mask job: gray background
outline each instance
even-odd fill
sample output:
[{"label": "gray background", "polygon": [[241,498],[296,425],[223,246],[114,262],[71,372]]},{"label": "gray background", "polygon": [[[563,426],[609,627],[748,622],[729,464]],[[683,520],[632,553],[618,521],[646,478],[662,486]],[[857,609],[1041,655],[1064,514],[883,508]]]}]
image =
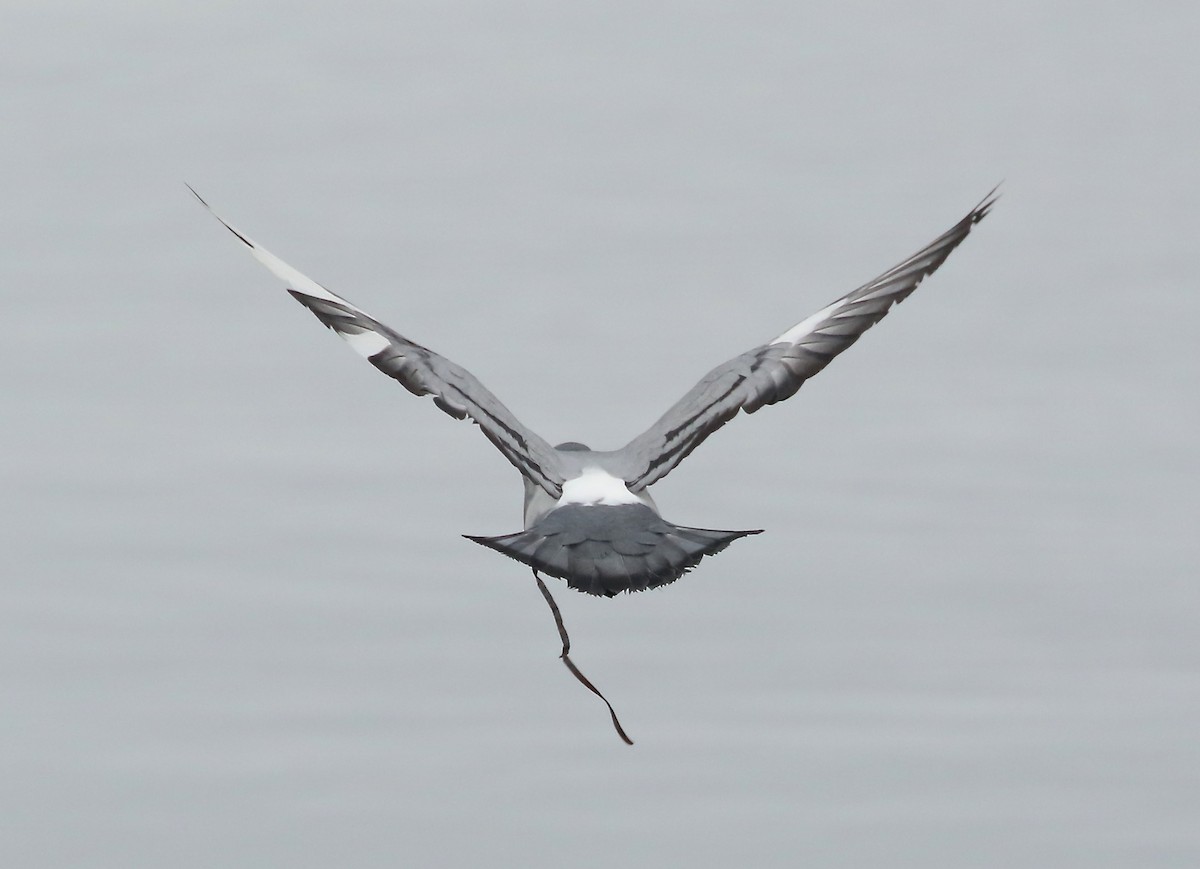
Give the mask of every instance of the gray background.
[{"label": "gray background", "polygon": [[[1196,534],[1198,89],[1196,4],[726,3],[198,3],[7,3],[0,14],[0,292],[4,292],[0,693],[0,862],[11,867],[632,866],[1194,866],[1200,864],[1200,591]],[[767,528],[664,591],[606,601],[558,591],[582,668],[609,693],[638,745],[619,744],[600,705],[559,666],[554,626],[526,570],[456,536],[519,530],[520,479],[477,432],[402,392],[325,333],[185,192],[184,180],[277,253],[404,332],[467,366],[544,437],[615,448],[646,426],[712,365],[773,335],[932,240],[1003,178],[1005,198],[938,275],[792,401],[729,425],[655,490],[666,515],[684,525]]]}]

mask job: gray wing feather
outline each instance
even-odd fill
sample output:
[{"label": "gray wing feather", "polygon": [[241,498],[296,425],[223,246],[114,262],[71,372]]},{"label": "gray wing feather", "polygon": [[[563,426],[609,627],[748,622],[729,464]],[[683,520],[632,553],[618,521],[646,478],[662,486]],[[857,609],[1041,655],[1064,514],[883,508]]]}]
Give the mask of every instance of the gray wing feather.
[{"label": "gray wing feather", "polygon": [[705,439],[743,410],[749,413],[791,397],[807,379],[815,375],[889,312],[892,306],[908,297],[925,277],[937,269],[993,206],[998,195],[994,190],[962,220],[923,249],[870,282],[850,292],[766,344],[753,349],[713,369],[650,428],[616,453],[622,474],[631,491],[640,491],[665,476]]},{"label": "gray wing feather", "polygon": [[564,477],[555,451],[547,442],[521,424],[503,404],[467,370],[433,351],[410,340],[346,302],[337,303],[290,289],[289,293],[334,332],[343,337],[369,333],[383,337],[388,343],[367,357],[370,363],[417,396],[432,395],[435,405],[455,419],[469,418],[478,425],[483,433],[522,474],[554,497],[559,497]]},{"label": "gray wing feather", "polygon": [[518,421],[508,409],[467,370],[433,351],[408,339],[291,267],[233,227],[213,212],[214,216],[248,247],[256,258],[287,284],[289,293],[379,370],[396,380],[415,396],[432,395],[436,406],[456,419],[470,418],[522,475],[554,497],[560,497],[564,476],[560,461],[553,447]]}]

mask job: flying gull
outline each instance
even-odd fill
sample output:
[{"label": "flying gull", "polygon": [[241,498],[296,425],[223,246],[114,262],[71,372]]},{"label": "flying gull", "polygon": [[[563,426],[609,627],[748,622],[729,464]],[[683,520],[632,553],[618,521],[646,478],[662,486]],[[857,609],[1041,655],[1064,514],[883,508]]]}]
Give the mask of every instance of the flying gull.
[{"label": "flying gull", "polygon": [[553,613],[563,642],[562,659],[575,676],[606,703],[619,736],[630,744],[610,704],[570,661],[568,637],[559,611],[539,574],[560,578],[577,591],[606,597],[658,587],[672,582],[736,540],[761,530],[728,531],[678,526],[662,518],[648,489],[669,473],[704,440],[741,411],[750,413],[788,398],[933,273],[996,203],[995,189],[955,225],[924,248],[861,287],[847,293],[774,338],[714,368],[653,425],[620,449],[602,452],[573,441],[553,446],[526,427],[468,371],[437,353],[409,339],[291,267],[214,213],[262,264],[285,283],[289,293],[375,367],[417,396],[430,395],[441,410],[457,419],[470,419],[522,475],[524,486],[524,529],[517,533],[491,537],[465,535],[468,539],[529,565]]}]

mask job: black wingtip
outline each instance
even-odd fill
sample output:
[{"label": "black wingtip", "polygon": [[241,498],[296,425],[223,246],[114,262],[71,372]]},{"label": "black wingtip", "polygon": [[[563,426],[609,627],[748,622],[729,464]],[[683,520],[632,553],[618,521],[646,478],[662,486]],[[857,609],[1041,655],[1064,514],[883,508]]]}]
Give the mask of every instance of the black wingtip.
[{"label": "black wingtip", "polygon": [[986,195],[972,211],[970,215],[971,223],[977,223],[987,216],[1002,194],[1000,189],[1004,182],[1001,181]]},{"label": "black wingtip", "polygon": [[252,249],[256,248],[254,244],[230,225],[216,213],[203,197],[202,198],[192,186],[184,182],[185,186],[200,203],[228,230],[247,246]]},{"label": "black wingtip", "polygon": [[205,200],[198,193],[191,185],[186,182],[184,182],[185,187],[189,190],[194,197],[203,205],[211,210],[211,208]]}]

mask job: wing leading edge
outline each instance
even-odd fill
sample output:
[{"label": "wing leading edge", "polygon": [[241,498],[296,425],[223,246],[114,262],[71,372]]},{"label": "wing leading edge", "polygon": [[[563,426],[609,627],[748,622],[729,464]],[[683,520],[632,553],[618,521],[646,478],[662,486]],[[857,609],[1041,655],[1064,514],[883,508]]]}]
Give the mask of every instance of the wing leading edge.
[{"label": "wing leading edge", "polygon": [[216,214],[201,197],[192,190],[197,199],[273,273],[285,282],[291,295],[379,370],[396,380],[415,396],[431,395],[439,408],[456,419],[470,418],[523,476],[555,498],[561,495],[564,478],[560,460],[552,446],[525,426],[467,370],[433,351],[406,338],[341,297],[313,281],[256,243]]},{"label": "wing leading edge", "polygon": [[742,410],[750,413],[793,396],[803,383],[821,370],[916,289],[923,279],[935,271],[993,207],[999,194],[995,188],[957,224],[918,252],[866,284],[846,294],[766,344],[756,347],[713,369],[651,427],[615,454],[623,477],[631,491],[639,491],[664,477],[702,442]]}]

